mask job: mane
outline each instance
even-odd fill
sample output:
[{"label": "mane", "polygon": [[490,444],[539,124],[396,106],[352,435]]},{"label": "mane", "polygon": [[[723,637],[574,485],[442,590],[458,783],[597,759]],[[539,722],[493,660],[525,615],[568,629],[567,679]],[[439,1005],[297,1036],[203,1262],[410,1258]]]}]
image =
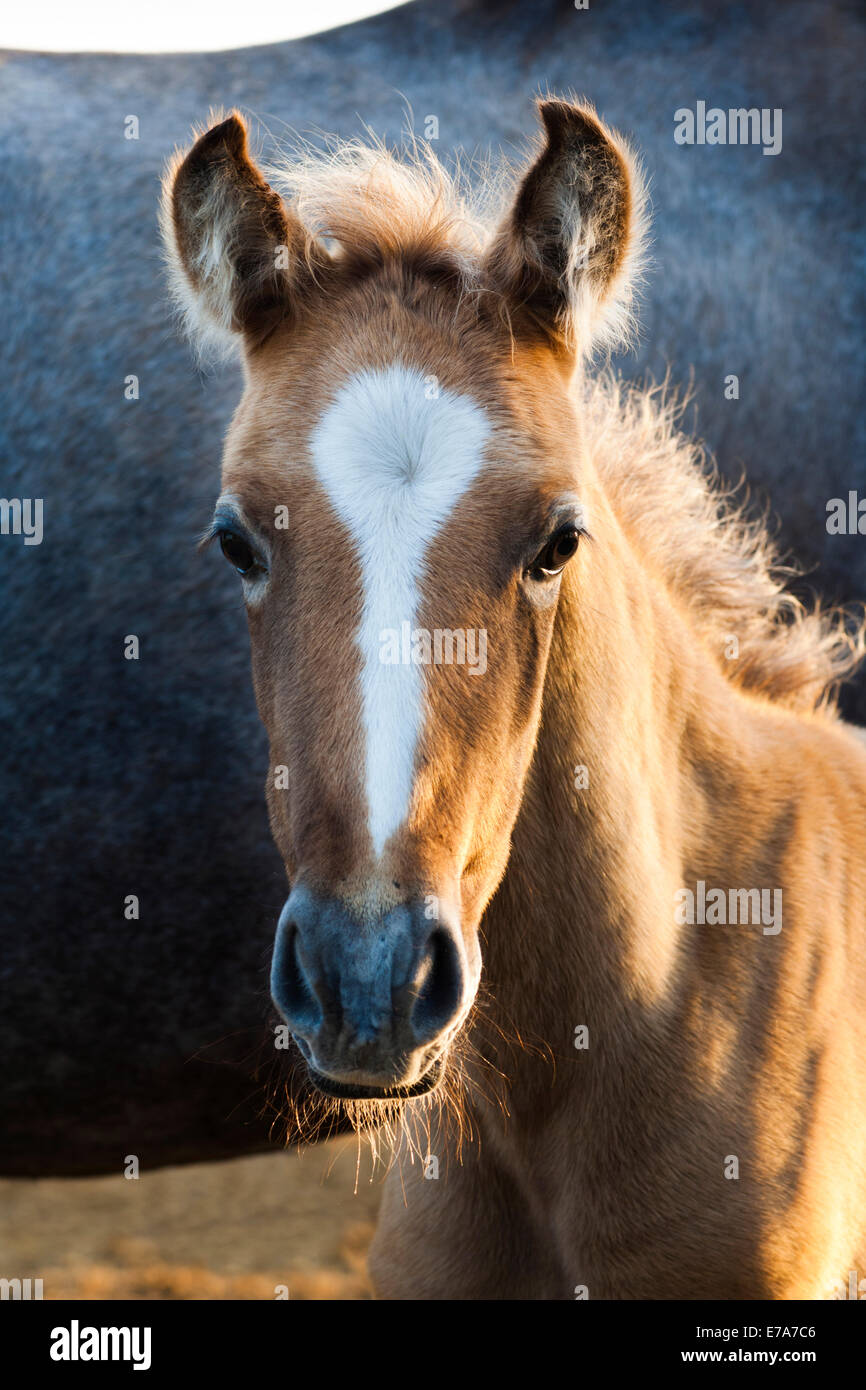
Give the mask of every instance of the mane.
[{"label": "mane", "polygon": [[818,599],[809,608],[787,587],[802,571],[782,562],[765,518],[753,515],[747,500],[721,484],[715,464],[701,445],[678,427],[689,398],[678,398],[665,384],[649,387],[625,383],[607,372],[585,382],[581,404],[586,443],[619,518],[640,551],[685,606],[699,634],[730,682],[791,707],[835,714],[839,683],[851,676],[866,655],[866,621],[863,614],[823,606]]},{"label": "mane", "polygon": [[[730,682],[794,708],[835,713],[838,689],[866,656],[866,623],[863,616],[815,602],[809,608],[788,589],[800,571],[782,562],[765,520],[751,514],[747,503],[721,485],[714,462],[679,426],[687,402],[661,386],[626,385],[606,370],[581,385],[585,437],[623,525],[688,611],[696,628]],[[368,132],[366,139],[345,142],[326,137],[324,149],[298,139],[266,170],[268,179],[296,209],[308,235],[307,259],[320,241],[350,270],[374,268],[391,258],[458,275],[464,293],[478,290],[478,264],[512,198],[519,167],[506,161],[445,168],[429,144],[413,137],[399,154]],[[645,198],[642,178],[625,144],[637,181],[639,214]],[[627,339],[629,323],[622,323],[618,337]]]},{"label": "mane", "polygon": [[476,283],[478,262],[505,207],[518,175],[504,159],[495,166],[475,160],[470,167],[456,159],[447,169],[429,143],[411,135],[405,148],[397,152],[368,130],[365,139],[343,140],[326,136],[323,149],[297,138],[265,172],[269,181],[296,210],[308,235],[308,251],[316,241],[324,242],[333,255],[357,268],[380,266],[385,258],[446,264],[459,273],[468,288]]}]

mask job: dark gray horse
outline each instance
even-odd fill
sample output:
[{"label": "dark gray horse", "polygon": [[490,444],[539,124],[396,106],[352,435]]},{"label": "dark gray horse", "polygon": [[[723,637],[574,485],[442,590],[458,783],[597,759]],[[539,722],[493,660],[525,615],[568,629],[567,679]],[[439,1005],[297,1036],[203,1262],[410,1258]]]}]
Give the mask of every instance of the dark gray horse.
[{"label": "dark gray horse", "polygon": [[[826,502],[866,486],[861,409],[865,341],[852,271],[863,251],[862,77],[866,24],[854,3],[647,4],[597,0],[584,12],[568,1],[510,4],[426,0],[318,38],[238,52],[169,58],[6,55],[2,60],[3,374],[3,498],[44,500],[42,544],[0,534],[3,751],[0,1168],[5,1174],[116,1171],[131,1151],[146,1165],[226,1156],[265,1147],[285,1083],[302,1086],[273,1046],[266,981],[274,927],[286,890],[265,817],[266,746],[253,705],[243,611],[228,567],[194,549],[216,491],[221,435],[239,392],[234,368],[203,380],[174,334],[166,308],[154,214],[163,159],[215,105],[243,107],[279,136],[285,125],[356,134],[362,121],[398,139],[409,100],[419,133],[436,117],[439,151],[513,149],[535,125],[531,99],[539,87],[583,92],[642,149],[653,182],[655,255],[643,316],[644,352],[622,366],[685,381],[694,365],[699,428],[731,478],[743,469],[780,514],[782,546],[815,570],[809,582],[835,600],[866,595],[866,536],[827,534]],[[675,111],[698,105],[782,110],[783,148],[675,144]],[[849,717],[866,714],[863,685],[846,697]],[[725,378],[738,377],[739,399],[726,399]],[[139,638],[139,659],[127,659],[128,636]]]}]

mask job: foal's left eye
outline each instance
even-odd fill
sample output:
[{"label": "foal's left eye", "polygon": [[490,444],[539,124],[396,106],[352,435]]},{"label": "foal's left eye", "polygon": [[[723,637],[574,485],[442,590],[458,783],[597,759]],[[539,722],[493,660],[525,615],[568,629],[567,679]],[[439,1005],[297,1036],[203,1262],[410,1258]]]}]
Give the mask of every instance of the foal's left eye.
[{"label": "foal's left eye", "polygon": [[529,577],[538,580],[554,577],[561,573],[578,548],[580,532],[574,525],[563,528],[554,535],[527,571]]}]

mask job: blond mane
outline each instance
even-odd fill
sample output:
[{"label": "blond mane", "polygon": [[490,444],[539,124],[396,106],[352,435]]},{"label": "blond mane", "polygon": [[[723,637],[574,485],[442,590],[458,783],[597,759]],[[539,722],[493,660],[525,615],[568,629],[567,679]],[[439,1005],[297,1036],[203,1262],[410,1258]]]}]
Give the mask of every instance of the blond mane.
[{"label": "blond mane", "polygon": [[383,259],[447,258],[463,274],[467,287],[476,283],[480,258],[514,188],[516,170],[504,160],[495,167],[472,162],[472,174],[458,161],[446,169],[429,143],[413,136],[401,151],[395,151],[370,131],[366,138],[345,141],[326,136],[323,149],[298,138],[285,148],[279,160],[263,167],[269,181],[295,209],[308,237],[308,249],[320,241],[338,258],[347,258],[353,266],[381,264]]},{"label": "blond mane", "polygon": [[747,503],[721,483],[716,467],[701,444],[682,432],[678,425],[688,400],[678,398],[665,386],[630,385],[606,373],[583,384],[583,418],[586,441],[618,516],[640,550],[685,605],[702,638],[731,682],[793,707],[834,711],[839,684],[853,673],[866,654],[866,625],[862,616],[839,608],[825,608],[818,599],[809,609],[787,587],[801,571],[782,562],[765,518],[752,515]]}]

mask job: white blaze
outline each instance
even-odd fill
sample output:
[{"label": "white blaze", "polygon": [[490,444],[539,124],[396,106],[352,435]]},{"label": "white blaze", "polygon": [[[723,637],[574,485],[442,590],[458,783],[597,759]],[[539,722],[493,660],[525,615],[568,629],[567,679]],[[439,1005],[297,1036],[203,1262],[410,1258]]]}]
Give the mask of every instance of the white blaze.
[{"label": "white blaze", "polygon": [[416,664],[385,664],[381,659],[382,633],[414,622],[419,602],[419,585],[435,534],[479,471],[490,428],[485,412],[475,402],[437,386],[429,399],[430,379],[414,368],[395,365],[383,370],[366,370],[349,379],[326,410],[310,440],[316,473],[339,517],[350,532],[362,568],[363,611],[356,639],[362,655],[362,693],[369,827],[376,854],[380,856],[388,837],[406,820],[412,791],[415,751],[423,722],[424,692],[422,671]]}]

